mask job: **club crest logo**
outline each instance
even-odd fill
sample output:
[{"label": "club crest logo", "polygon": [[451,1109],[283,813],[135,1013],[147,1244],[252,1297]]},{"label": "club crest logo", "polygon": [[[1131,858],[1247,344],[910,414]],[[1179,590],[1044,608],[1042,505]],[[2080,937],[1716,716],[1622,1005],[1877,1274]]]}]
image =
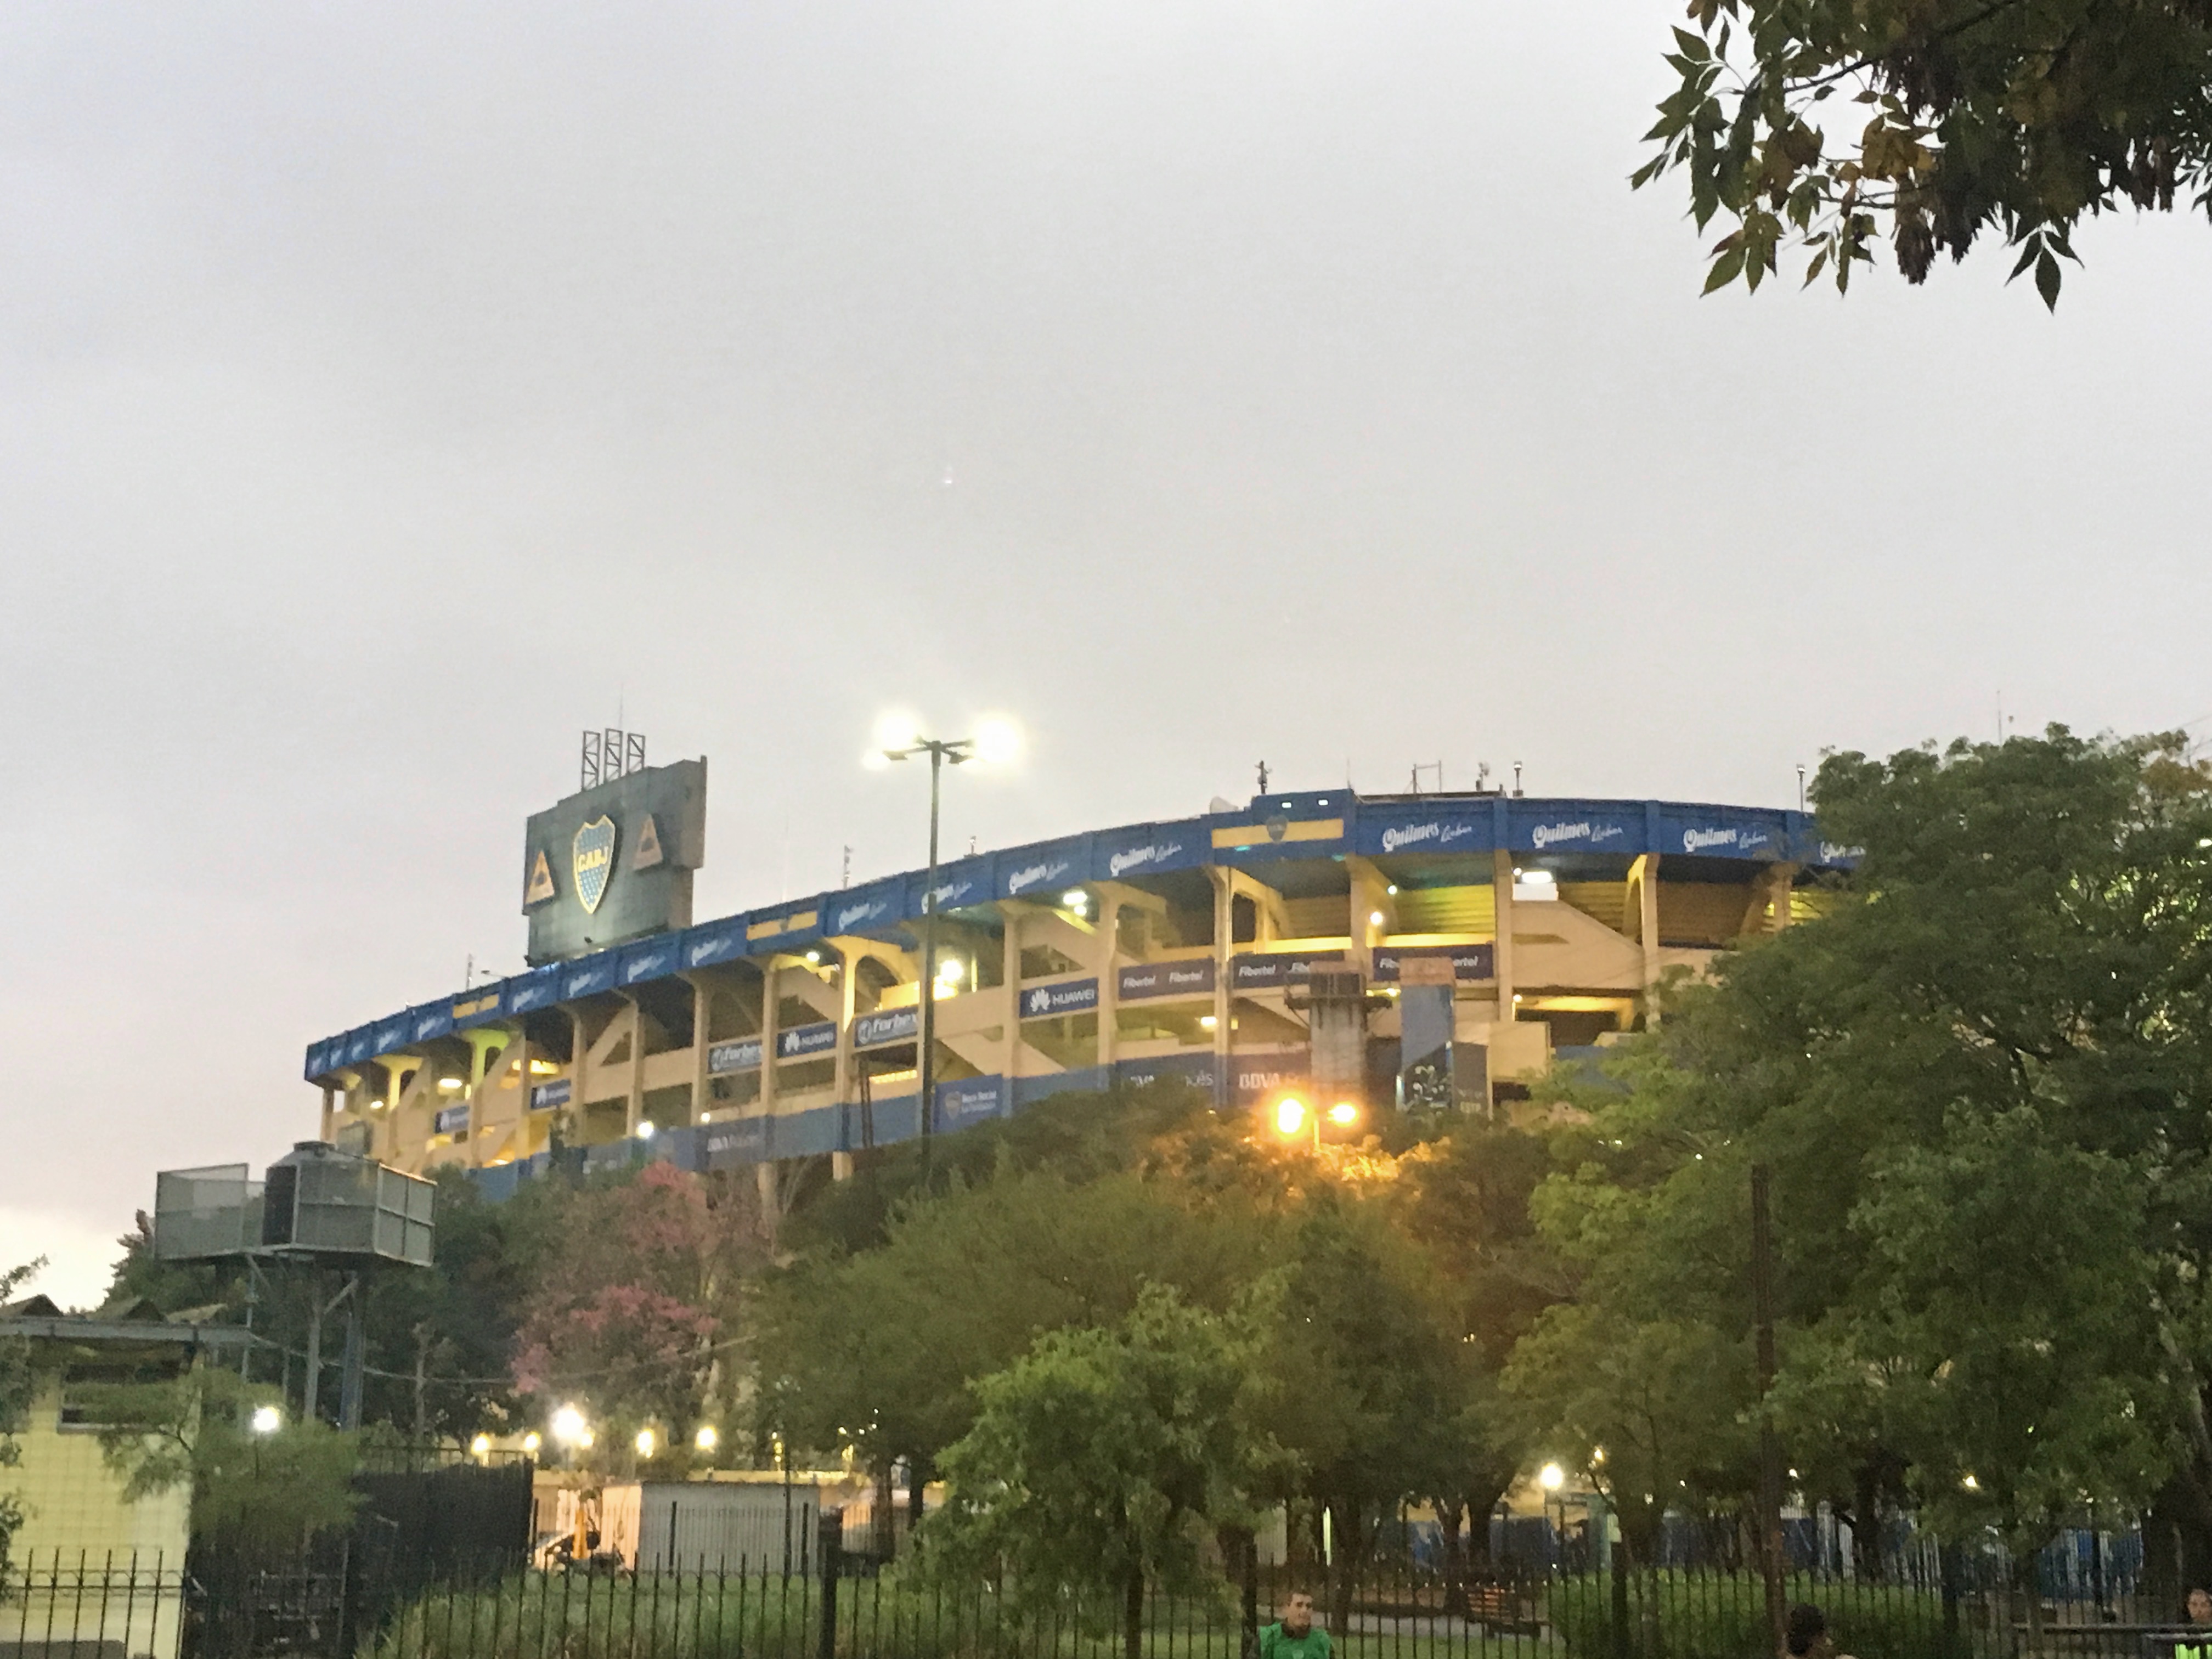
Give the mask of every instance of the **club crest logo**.
[{"label": "club crest logo", "polygon": [[610,817],[604,815],[580,827],[574,839],[572,867],[577,896],[588,915],[595,913],[605,896],[613,868],[617,835],[617,827]]}]

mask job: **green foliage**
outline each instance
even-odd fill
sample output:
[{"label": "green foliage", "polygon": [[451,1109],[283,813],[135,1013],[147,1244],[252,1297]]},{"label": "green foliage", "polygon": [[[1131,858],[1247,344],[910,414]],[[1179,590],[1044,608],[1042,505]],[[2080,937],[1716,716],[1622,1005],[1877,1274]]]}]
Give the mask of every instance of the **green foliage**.
[{"label": "green foliage", "polygon": [[2055,307],[2073,231],[2083,216],[2116,210],[2212,209],[2212,12],[2186,0],[1693,0],[1666,62],[1679,80],[1646,137],[1655,152],[1632,178],[1638,187],[1672,171],[1685,175],[1692,215],[1699,228],[1724,215],[1735,227],[1715,246],[1706,292],[1741,280],[1753,291],[1790,241],[1804,251],[1806,283],[1829,270],[1840,293],[1884,237],[1908,282],[1922,283],[1940,251],[1961,259],[1977,239],[1993,231],[2019,252],[2014,277],[2033,270],[2040,297]]},{"label": "green foliage", "polygon": [[765,1299],[763,1409],[792,1444],[828,1453],[853,1443],[869,1468],[882,1469],[901,1455],[932,1459],[975,1423],[974,1382],[1016,1362],[1043,1331],[1109,1325],[1132,1312],[1145,1284],[1172,1285],[1194,1304],[1221,1313],[1267,1267],[1267,1238],[1258,1216],[1231,1197],[1201,1206],[1174,1183],[1115,1174],[1079,1186],[1057,1172],[1009,1170],[983,1183],[903,1206],[880,1249],[802,1262],[779,1277]]},{"label": "green foliage", "polygon": [[1186,1304],[1169,1288],[1146,1285],[1129,1315],[1113,1325],[1048,1331],[1017,1362],[977,1383],[978,1415],[971,1430],[942,1455],[948,1502],[926,1528],[926,1559],[954,1584],[1006,1574],[1008,1593],[1026,1606],[1120,1604],[1133,1648],[1146,1585],[1188,1594],[1206,1583],[1200,1546],[1212,1529],[1251,1521],[1246,1501],[1271,1459],[1237,1409],[1250,1374],[1243,1351],[1250,1340],[1234,1322]]},{"label": "green foliage", "polygon": [[256,1407],[281,1406],[273,1389],[252,1387],[227,1370],[196,1366],[166,1382],[116,1385],[81,1391],[90,1419],[107,1425],[99,1431],[104,1460],[125,1479],[124,1498],[131,1503],[185,1484],[191,1487],[193,1533],[257,1545],[288,1547],[318,1531],[348,1523],[359,1500],[349,1485],[357,1463],[356,1437],[318,1422],[284,1421],[272,1432],[257,1433],[249,1425]]},{"label": "green foliage", "polygon": [[[21,1451],[15,1436],[21,1427],[32,1401],[35,1382],[27,1342],[0,1340],[0,1470],[18,1466]],[[0,1573],[4,1573],[9,1565],[13,1539],[27,1516],[21,1503],[12,1492],[0,1492]],[[0,1272],[0,1304],[3,1303],[46,1265],[44,1257]]]},{"label": "green foliage", "polygon": [[[1633,1573],[1628,1588],[1632,1651],[1717,1659],[1772,1659],[1773,1644],[1765,1611],[1763,1581],[1755,1575],[1662,1571]],[[1957,1636],[1947,1642],[1940,1595],[1935,1591],[1829,1579],[1785,1579],[1785,1593],[1790,1601],[1821,1604],[1839,1650],[1860,1659],[1954,1659],[1966,1645]],[[1546,1617],[1571,1659],[1611,1659],[1613,1613],[1609,1576],[1594,1574],[1556,1579],[1545,1593]]]},{"label": "green foliage", "polygon": [[1626,1526],[1640,1494],[1718,1510],[1741,1500],[1757,1425],[1748,1344],[1748,1170],[1772,1170],[1783,1364],[1770,1411],[1808,1492],[1854,1516],[1905,1496],[1954,1537],[1996,1526],[2015,1553],[2030,1549],[2088,1498],[2138,1504],[2172,1470],[2212,1501],[2205,1402],[2212,1052],[2205,1045],[2212,836],[2206,778],[2171,738],[2087,742],[2056,727],[2043,738],[1826,762],[1818,785],[1823,834],[1864,851],[1835,915],[1718,962],[1708,983],[1682,988],[1657,1032],[1625,1048],[1612,1069],[1626,1091],[1579,1096],[1584,1121],[1561,1131],[1534,1214],[1576,1287],[1514,1356],[1508,1381],[1571,1452],[1601,1446]]}]

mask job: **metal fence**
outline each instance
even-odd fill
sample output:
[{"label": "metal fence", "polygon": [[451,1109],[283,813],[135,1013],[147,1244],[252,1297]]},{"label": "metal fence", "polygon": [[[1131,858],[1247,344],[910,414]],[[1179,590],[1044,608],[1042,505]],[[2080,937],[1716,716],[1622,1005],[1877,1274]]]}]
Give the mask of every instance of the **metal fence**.
[{"label": "metal fence", "polygon": [[[593,1563],[547,1570],[518,1565],[513,1553],[447,1568],[398,1596],[356,1558],[251,1574],[206,1575],[138,1558],[35,1558],[0,1576],[0,1659],[1247,1659],[1294,1589],[1311,1593],[1340,1659],[1771,1659],[1764,1585],[1757,1572],[1716,1561],[1632,1567],[1617,1550],[1596,1564],[1564,1557],[1538,1568],[1493,1564],[1449,1568],[1411,1549],[1351,1576],[1339,1567],[1254,1563],[1185,1594],[1148,1588],[1134,1613],[1118,1595],[1042,1591],[1006,1578],[955,1584],[843,1550],[835,1511],[801,1567],[742,1557],[698,1570]],[[1840,1650],[1861,1659],[2144,1659],[2172,1619],[2117,1593],[2094,1599],[2020,1589],[1991,1559],[1907,1540],[1903,1548],[1796,1561],[1784,1579],[1788,1599],[1821,1607]]]}]

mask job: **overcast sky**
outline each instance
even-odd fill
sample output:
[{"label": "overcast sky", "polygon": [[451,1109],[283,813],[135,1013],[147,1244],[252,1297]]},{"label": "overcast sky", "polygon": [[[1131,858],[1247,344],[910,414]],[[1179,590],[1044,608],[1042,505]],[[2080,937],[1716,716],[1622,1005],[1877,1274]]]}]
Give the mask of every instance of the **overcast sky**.
[{"label": "overcast sky", "polygon": [[0,1261],[52,1254],[50,1290],[85,1300],[158,1167],[276,1156],[316,1123],[299,1062],[307,1042],[520,963],[522,820],[574,787],[578,729],[626,718],[661,759],[711,757],[704,917],[803,892],[920,862],[923,779],[854,764],[875,714],[902,702],[950,732],[983,710],[1019,716],[1032,745],[1018,775],[950,781],[948,843],[994,845],[1241,800],[1264,757],[1282,786],[1401,787],[1413,763],[1524,764],[1529,790],[1791,804],[1797,763],[1995,728],[1999,696],[2022,724],[2137,730],[2205,717],[2203,519],[2211,240],[2199,222],[2100,222],[2055,319],[1992,249],[1913,293],[1885,271],[1843,301],[1827,287],[1699,300],[1700,247],[1671,192],[1629,192],[1675,8],[1625,0],[832,3],[207,3],[0,8]]}]

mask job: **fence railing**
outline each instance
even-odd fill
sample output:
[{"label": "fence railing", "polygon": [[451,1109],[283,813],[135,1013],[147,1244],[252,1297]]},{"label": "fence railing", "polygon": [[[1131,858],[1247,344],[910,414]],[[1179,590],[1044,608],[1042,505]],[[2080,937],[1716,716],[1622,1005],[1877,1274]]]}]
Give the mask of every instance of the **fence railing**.
[{"label": "fence railing", "polygon": [[0,1655],[31,1659],[31,1656],[71,1656],[71,1659],[174,1659],[180,1650],[188,1596],[186,1578],[179,1565],[158,1554],[111,1552],[98,1555],[82,1552],[30,1554],[0,1572]]},{"label": "fence railing", "polygon": [[[546,1569],[501,1559],[441,1574],[435,1583],[396,1601],[352,1568],[197,1577],[155,1558],[37,1557],[0,1574],[0,1659],[1248,1659],[1293,1589],[1310,1592],[1340,1659],[1771,1659],[1764,1583],[1755,1572],[1716,1565],[1634,1568],[1620,1559],[1534,1570],[1470,1565],[1452,1571],[1408,1559],[1367,1567],[1354,1577],[1325,1566],[1261,1564],[1178,1594],[1148,1586],[1134,1612],[1120,1594],[1043,1589],[1005,1578],[952,1584],[932,1580],[913,1565],[846,1554],[830,1534],[800,1571],[771,1558],[632,1569],[605,1559]],[[1788,1599],[1821,1607],[1839,1650],[1862,1659],[2142,1659],[2172,1620],[2121,1597],[2100,1603],[2028,1598],[1959,1558],[1915,1549],[1876,1561],[1794,1565],[1784,1583]]]}]

